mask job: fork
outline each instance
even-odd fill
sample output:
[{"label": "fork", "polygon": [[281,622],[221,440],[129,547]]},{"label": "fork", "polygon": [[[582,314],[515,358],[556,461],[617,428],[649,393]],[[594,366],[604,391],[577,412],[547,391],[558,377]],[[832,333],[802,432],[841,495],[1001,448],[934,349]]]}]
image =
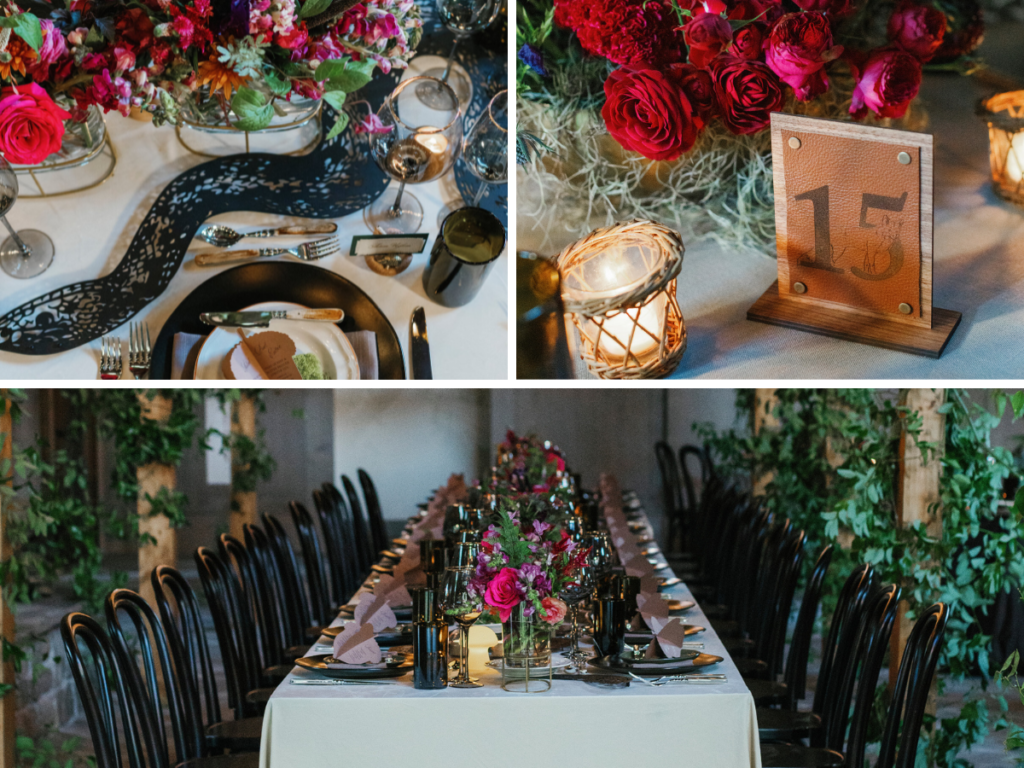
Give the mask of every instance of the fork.
[{"label": "fork", "polygon": [[336,236],[313,241],[309,241],[293,248],[271,248],[230,251],[219,251],[200,253],[195,256],[195,264],[200,267],[215,266],[237,262],[241,262],[284,254],[289,254],[306,261],[315,261],[340,251],[340,245]]},{"label": "fork", "polygon": [[151,343],[147,323],[131,323],[129,339],[129,368],[136,379],[141,379],[148,374],[151,366]]},{"label": "fork", "polygon": [[115,337],[103,336],[101,345],[100,376],[102,380],[115,380],[120,378],[122,370],[121,347],[121,341]]},{"label": "fork", "polygon": [[264,238],[278,236],[295,236],[321,234],[330,234],[337,231],[337,224],[333,222],[315,222],[305,226],[285,226],[242,233],[224,225],[216,224],[207,225],[199,230],[197,237],[215,246],[224,248],[236,245],[242,238]]}]

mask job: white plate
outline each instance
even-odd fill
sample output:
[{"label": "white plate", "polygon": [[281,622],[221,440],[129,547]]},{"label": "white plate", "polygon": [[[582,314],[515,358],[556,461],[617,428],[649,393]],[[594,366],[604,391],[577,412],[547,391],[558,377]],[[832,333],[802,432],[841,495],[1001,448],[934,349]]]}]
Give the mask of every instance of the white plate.
[{"label": "white plate", "polygon": [[[273,330],[287,334],[294,342],[298,353],[313,353],[318,357],[326,375],[334,380],[356,380],[360,378],[358,362],[355,352],[347,338],[336,324],[309,321],[271,320],[268,329],[254,328],[244,329],[216,327],[205,339],[197,357],[195,380],[224,380],[221,366],[224,358],[241,339],[240,330],[249,335],[264,330]],[[263,302],[246,307],[241,311],[254,311],[306,309],[303,305],[284,302]]]}]

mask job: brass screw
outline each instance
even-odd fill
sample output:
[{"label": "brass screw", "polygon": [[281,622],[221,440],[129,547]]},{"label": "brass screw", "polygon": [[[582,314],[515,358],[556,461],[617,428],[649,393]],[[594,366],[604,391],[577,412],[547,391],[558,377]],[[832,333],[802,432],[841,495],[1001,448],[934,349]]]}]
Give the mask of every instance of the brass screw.
[{"label": "brass screw", "polygon": [[790,147],[794,149],[799,149],[802,143],[800,139],[794,136],[790,138],[788,142]]},{"label": "brass screw", "polygon": [[911,314],[913,310],[911,306],[907,303],[900,303],[898,307],[900,313],[907,315]]},{"label": "brass screw", "polygon": [[806,285],[801,282],[797,282],[793,284],[793,289],[797,294],[802,294],[806,293],[807,289]]},{"label": "brass screw", "polygon": [[911,158],[910,154],[904,151],[899,153],[897,157],[898,161],[902,164],[907,165],[911,163]]}]

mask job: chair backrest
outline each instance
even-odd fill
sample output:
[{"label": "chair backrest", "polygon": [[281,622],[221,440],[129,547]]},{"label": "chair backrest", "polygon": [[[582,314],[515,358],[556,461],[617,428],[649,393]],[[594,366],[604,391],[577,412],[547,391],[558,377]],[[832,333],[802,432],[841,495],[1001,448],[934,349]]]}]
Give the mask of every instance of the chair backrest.
[{"label": "chair backrest", "polygon": [[[182,694],[183,682],[172,662],[167,639],[162,625],[155,612],[139,594],[127,589],[117,589],[109,594],[104,605],[109,634],[124,676],[145,693],[144,702],[157,725],[163,751],[169,755],[162,701],[166,700],[171,720],[176,757],[174,764],[203,756],[203,727],[198,712],[185,713]],[[139,662],[132,649],[132,638],[139,650]],[[155,661],[159,659],[159,672]],[[121,623],[124,616],[128,622]]]},{"label": "chair backrest", "polygon": [[236,720],[246,716],[246,693],[260,687],[262,669],[256,644],[256,630],[252,620],[252,615],[239,586],[236,576],[214,551],[204,546],[196,550],[195,557],[200,579],[214,623],[228,687],[229,702],[234,711]]},{"label": "chair backrest", "polygon": [[347,601],[357,588],[358,573],[360,566],[353,538],[351,519],[344,501],[325,490],[314,490],[312,494],[315,509],[319,518],[328,567],[327,572],[327,581],[331,594],[333,605],[339,605]]},{"label": "chair backrest", "polygon": [[279,603],[275,598],[271,580],[253,553],[238,539],[225,533],[218,538],[221,557],[231,570],[233,566],[243,598],[243,606],[248,607],[253,625],[257,627],[261,669],[283,663],[283,653],[285,646],[283,623],[279,613]]},{"label": "chair backrest", "polygon": [[684,535],[681,531],[682,523],[683,503],[681,483],[679,473],[674,454],[670,446],[664,441],[656,441],[654,448],[660,476],[662,489],[662,497],[666,530],[663,537],[666,552],[675,552],[680,550],[679,538]]},{"label": "chair backrest", "polygon": [[297,634],[298,639],[292,643],[297,644],[305,641],[305,630],[313,625],[309,601],[301,579],[298,565],[292,544],[283,525],[276,516],[264,513],[262,517],[272,553],[276,561],[285,595],[287,614],[292,627],[292,632]]},{"label": "chair backrest", "polygon": [[222,721],[216,678],[198,601],[194,592],[182,574],[171,566],[159,565],[151,573],[151,580],[158,608],[173,660],[182,684],[180,690],[186,714],[199,720],[199,730]]},{"label": "chair backrest", "polygon": [[341,479],[351,512],[355,544],[360,553],[360,566],[359,575],[360,581],[370,573],[371,566],[377,562],[379,552],[374,550],[368,523],[364,514],[355,486],[347,475],[342,475]]},{"label": "chair backrest", "polygon": [[787,658],[783,678],[789,694],[788,708],[795,709],[797,702],[805,697],[807,668],[811,641],[824,581],[832,558],[833,550],[832,545],[826,545],[818,556],[804,589],[803,595]]},{"label": "chair backrest", "polygon": [[942,603],[936,603],[925,610],[918,618],[907,641],[894,688],[880,746],[879,758],[875,768],[913,768],[927,699],[941,649],[943,637],[949,615],[948,607]]},{"label": "chair backrest", "polygon": [[388,547],[389,539],[378,495],[372,479],[364,469],[358,469],[357,473],[364,498],[374,545],[374,550],[377,555]]},{"label": "chair backrest", "polygon": [[783,544],[777,563],[776,588],[774,598],[773,615],[768,626],[768,639],[764,658],[768,664],[770,679],[774,680],[782,669],[787,627],[791,612],[796,587],[802,567],[806,537],[804,530],[791,530]]},{"label": "chair backrest", "polygon": [[[710,480],[710,466],[704,450],[696,445],[685,445],[680,448],[678,455],[682,488],[684,495],[685,515],[688,520],[697,514],[701,503],[701,497]],[[694,481],[694,475],[690,472],[691,458],[696,458],[700,472],[700,486]]]},{"label": "chair backrest", "polygon": [[[87,720],[98,768],[123,768],[120,733],[123,738],[130,768],[168,768],[168,759],[158,728],[145,703],[145,694],[135,681],[127,680],[109,637],[99,623],[84,613],[74,612],[66,615],[61,621],[60,630],[65,652]],[[83,654],[83,646],[89,651]]]},{"label": "chair backrest", "polygon": [[309,589],[313,623],[323,626],[328,625],[336,612],[336,606],[332,602],[325,577],[325,562],[313,521],[307,510],[301,503],[293,501],[289,505],[290,512],[298,533],[306,574],[306,582]]},{"label": "chair backrest", "polygon": [[756,593],[758,589],[757,570],[760,563],[760,550],[771,529],[773,517],[770,512],[745,505],[734,512],[739,518],[736,537],[733,545],[730,566],[722,572],[723,585],[720,591],[726,605],[732,606],[733,614],[742,632],[746,632],[751,627],[751,612],[756,606]]},{"label": "chair backrest", "polygon": [[243,527],[244,546],[262,582],[261,588],[272,603],[277,620],[277,631],[282,650],[290,646],[298,645],[303,641],[305,627],[300,627],[287,592],[279,565],[267,534],[257,525],[246,523]]}]

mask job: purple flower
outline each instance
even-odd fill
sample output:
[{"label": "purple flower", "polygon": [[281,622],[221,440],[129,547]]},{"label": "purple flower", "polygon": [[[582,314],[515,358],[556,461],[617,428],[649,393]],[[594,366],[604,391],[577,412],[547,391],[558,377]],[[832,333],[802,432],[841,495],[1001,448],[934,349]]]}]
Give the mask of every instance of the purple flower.
[{"label": "purple flower", "polygon": [[519,567],[519,573],[521,581],[528,585],[533,584],[536,578],[542,575],[542,571],[540,567],[533,563],[526,563]]},{"label": "purple flower", "polygon": [[533,525],[534,531],[539,537],[543,537],[543,535],[553,527],[550,523],[544,522],[538,519],[539,520],[534,520]]},{"label": "purple flower", "polygon": [[544,63],[543,56],[539,49],[529,44],[524,44],[517,53],[518,59],[522,62],[537,74],[543,77],[548,77],[550,73],[547,69]]}]

